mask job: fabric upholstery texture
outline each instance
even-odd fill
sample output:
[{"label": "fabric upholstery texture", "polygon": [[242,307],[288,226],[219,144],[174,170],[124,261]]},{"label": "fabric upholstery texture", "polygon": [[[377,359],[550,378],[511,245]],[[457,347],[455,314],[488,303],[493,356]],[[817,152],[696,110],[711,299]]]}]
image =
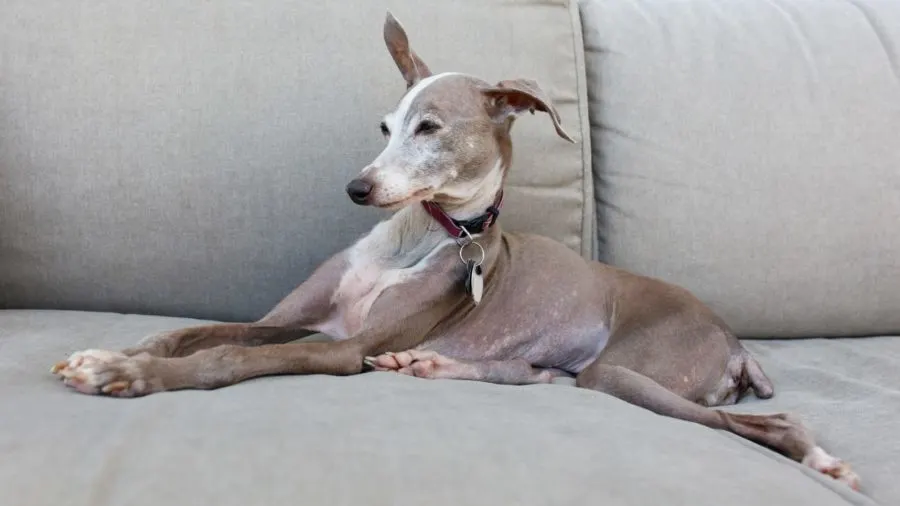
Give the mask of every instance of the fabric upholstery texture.
[{"label": "fabric upholstery texture", "polygon": [[771,337],[875,335],[900,332],[900,235],[900,151],[896,143],[900,114],[900,2],[869,0],[772,1],[664,0],[582,0],[582,16],[585,44],[602,258],[621,267],[662,278],[688,288],[716,309],[742,336]]},{"label": "fabric upholstery texture", "polygon": [[895,433],[900,403],[900,338],[764,341],[747,343],[776,384],[776,397],[766,402],[751,398],[730,409],[756,413],[786,410],[800,414],[815,431],[822,446],[850,461],[861,475],[868,498],[762,448],[722,432],[657,415],[602,394],[562,384],[518,387],[449,380],[422,380],[381,372],[352,377],[287,376],[258,379],[214,391],[169,392],[138,399],[115,399],[86,396],[69,391],[46,370],[74,350],[92,347],[117,348],[129,345],[148,333],[202,323],[194,320],[112,314],[47,311],[0,311],[0,485],[6,505],[64,504],[72,506],[187,504],[245,505],[250,504],[406,505],[513,504],[520,505],[635,504],[760,506],[890,505],[900,503],[900,443]]},{"label": "fabric upholstery texture", "polygon": [[899,504],[900,337],[745,340],[777,387],[773,400],[748,399],[728,410],[758,413],[789,411],[801,416],[827,450],[847,460],[861,476],[865,496],[737,436],[654,414],[608,396],[561,384],[515,387],[460,381],[427,381],[381,372],[352,377],[292,376],[262,378],[214,391],[171,392],[129,400],[84,396],[68,390],[47,371],[52,364],[85,347],[120,349],[153,332],[204,323],[201,319],[14,308],[82,309],[244,321],[260,316],[324,260],[367,230],[382,215],[350,204],[343,187],[382,147],[377,123],[402,95],[403,83],[381,42],[381,26],[388,7],[406,27],[415,48],[434,71],[461,70],[492,80],[532,77],[550,94],[577,145],[565,144],[542,115],[524,117],[514,126],[515,160],[502,218],[504,228],[547,234],[580,253],[684,285],[710,304],[742,335],[772,337],[900,334],[900,234],[900,151],[893,140],[900,126],[900,2],[866,0],[843,1],[589,0],[570,0],[441,0],[141,2],[122,0],[4,0],[0,13],[0,503],[18,506],[135,506],[167,504],[571,505],[809,506]]},{"label": "fabric upholstery texture", "polygon": [[506,0],[303,2],[281,0],[194,2],[11,0],[0,5],[0,308],[56,308],[118,311],[236,320],[259,318],[325,259],[345,247],[385,215],[353,205],[343,191],[347,183],[383,149],[378,124],[402,96],[405,86],[382,41],[382,25],[388,8],[405,25],[414,47],[434,71],[465,71],[492,81],[521,77],[538,80],[558,108],[565,128],[580,143],[573,145],[559,139],[544,115],[523,117],[514,128],[515,160],[501,220],[508,229],[528,230],[556,238],[588,258],[591,254],[594,231],[586,102],[577,5],[562,1]]}]

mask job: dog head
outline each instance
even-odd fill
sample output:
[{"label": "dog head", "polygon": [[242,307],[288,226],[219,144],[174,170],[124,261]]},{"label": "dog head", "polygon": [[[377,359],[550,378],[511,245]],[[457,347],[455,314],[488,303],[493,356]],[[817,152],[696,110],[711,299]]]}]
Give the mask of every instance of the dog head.
[{"label": "dog head", "polygon": [[384,27],[384,41],[406,84],[406,92],[394,110],[385,115],[379,127],[386,140],[386,147],[347,187],[347,193],[356,204],[396,209],[418,201],[431,200],[444,205],[460,205],[470,201],[479,193],[499,191],[511,159],[510,130],[514,120],[521,112],[546,112],[557,134],[570,142],[574,142],[561,126],[559,114],[547,96],[534,81],[523,79],[506,80],[493,85],[475,77],[457,73],[434,74],[410,47],[406,33],[398,21],[388,12]]}]

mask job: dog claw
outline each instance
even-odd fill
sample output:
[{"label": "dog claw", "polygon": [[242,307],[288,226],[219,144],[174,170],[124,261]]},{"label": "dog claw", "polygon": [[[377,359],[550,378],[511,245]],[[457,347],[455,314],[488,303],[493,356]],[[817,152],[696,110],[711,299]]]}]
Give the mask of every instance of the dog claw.
[{"label": "dog claw", "polygon": [[51,367],[50,372],[53,374],[58,374],[68,366],[68,362],[66,361],[60,361],[55,364]]},{"label": "dog claw", "polygon": [[115,393],[120,392],[126,390],[130,387],[130,383],[126,381],[117,381],[104,386],[102,389],[102,393]]},{"label": "dog claw", "polygon": [[363,359],[364,364],[371,366],[375,366],[376,362],[375,357],[368,356]]}]

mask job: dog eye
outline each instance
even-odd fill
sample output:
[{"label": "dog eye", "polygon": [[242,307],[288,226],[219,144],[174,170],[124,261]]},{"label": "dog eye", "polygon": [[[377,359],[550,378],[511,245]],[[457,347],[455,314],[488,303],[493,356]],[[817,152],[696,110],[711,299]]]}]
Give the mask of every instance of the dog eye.
[{"label": "dog eye", "polygon": [[382,133],[385,137],[390,135],[390,131],[388,127],[384,121],[380,125],[380,129]]},{"label": "dog eye", "polygon": [[424,120],[419,123],[415,131],[415,135],[424,134],[430,134],[435,132],[441,127],[432,121]]}]

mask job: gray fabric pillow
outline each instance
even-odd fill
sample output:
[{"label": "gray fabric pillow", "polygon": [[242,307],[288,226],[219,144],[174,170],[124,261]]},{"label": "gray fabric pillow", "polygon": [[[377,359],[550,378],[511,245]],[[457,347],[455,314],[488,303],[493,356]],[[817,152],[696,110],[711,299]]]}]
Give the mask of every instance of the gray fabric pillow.
[{"label": "gray fabric pillow", "polygon": [[896,139],[900,126],[900,2],[857,0],[852,2],[784,0],[778,2],[664,1],[599,0],[582,2],[593,141],[602,258],[622,267],[684,285],[710,304],[743,336],[778,337],[869,335],[900,332],[900,150]]},{"label": "gray fabric pillow", "polygon": [[[394,107],[404,91],[404,84],[381,39],[387,4],[365,0],[334,2],[263,1],[169,2],[56,2],[42,1],[0,3],[0,307],[89,309],[242,320],[260,317],[327,257],[345,247],[383,216],[353,205],[344,192],[345,184],[381,151],[380,117]],[[491,81],[519,77],[536,79],[556,103],[568,132],[583,143],[572,145],[558,139],[546,118],[523,118],[515,127],[515,158],[502,219],[505,227],[550,235],[587,257],[592,254],[593,215],[586,108],[580,28],[576,4],[469,0],[456,1],[390,1],[391,10],[405,25],[415,47],[435,71],[469,71]]]}]

